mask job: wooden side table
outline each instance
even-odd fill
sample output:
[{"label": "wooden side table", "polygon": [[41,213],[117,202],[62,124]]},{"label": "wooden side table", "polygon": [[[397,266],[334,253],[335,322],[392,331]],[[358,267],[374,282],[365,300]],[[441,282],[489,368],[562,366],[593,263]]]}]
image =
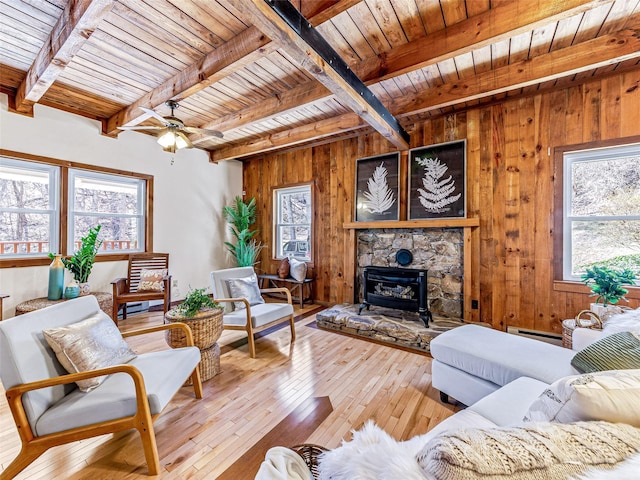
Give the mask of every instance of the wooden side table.
[{"label": "wooden side table", "polygon": [[[57,300],[48,300],[47,297],[39,297],[41,298],[31,299],[16,305],[15,314],[17,316],[34,311],[69,300],[64,298]],[[105,312],[112,319],[112,306],[113,302],[111,293],[101,292],[92,292],[90,294],[95,296],[98,301],[101,310]]]},{"label": "wooden side table", "polygon": [[311,285],[314,279],[306,278],[302,281],[299,281],[292,278],[281,278],[277,275],[273,274],[261,274],[257,276],[261,281],[261,288],[267,288],[271,287],[278,288],[283,286],[283,285],[290,289],[293,300],[298,301],[301,309],[303,308],[305,301],[312,301],[311,294]]}]

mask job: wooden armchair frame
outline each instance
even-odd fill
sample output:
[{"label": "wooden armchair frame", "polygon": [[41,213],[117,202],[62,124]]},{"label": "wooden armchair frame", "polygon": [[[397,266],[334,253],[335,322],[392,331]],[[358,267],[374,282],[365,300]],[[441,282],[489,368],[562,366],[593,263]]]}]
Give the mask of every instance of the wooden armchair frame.
[{"label": "wooden armchair frame", "polygon": [[[250,357],[255,358],[256,354],[254,334],[283,322],[284,318],[289,320],[291,331],[291,342],[295,341],[296,335],[294,317],[293,313],[287,316],[257,327],[253,327],[251,319],[251,306],[246,298],[215,298],[215,302],[243,302],[245,305],[246,317],[246,321],[245,325],[239,325],[223,324],[223,329],[234,330],[243,330],[247,332]],[[260,293],[274,293],[279,292],[285,294],[287,299],[287,304],[292,304],[291,292],[286,288],[283,287],[279,288],[274,288],[260,289]]]},{"label": "wooden armchair frame", "polygon": [[[140,433],[149,475],[159,475],[160,465],[153,423],[160,414],[152,415],[150,409],[143,376],[135,366],[122,364],[95,370],[59,376],[19,385],[7,390],[6,397],[21,439],[22,447],[18,455],[0,475],[0,480],[11,479],[47,450],[52,447],[96,436],[135,428]],[[135,384],[137,411],[136,415],[93,424],[41,436],[35,435],[28,421],[22,401],[23,394],[33,390],[71,383],[81,380],[115,373],[125,373],[131,376]],[[191,329],[185,324],[177,322],[172,324],[156,326],[123,333],[123,337],[128,337],[176,328],[182,329],[185,333],[187,346],[194,346]],[[196,398],[201,399],[203,395],[199,371],[197,366],[190,377],[192,381]]]},{"label": "wooden armchair frame", "polygon": [[127,318],[127,303],[139,301],[158,300],[163,300],[164,313],[166,313],[170,307],[171,299],[171,275],[167,274],[163,279],[163,292],[138,292],[137,290],[140,280],[141,271],[144,269],[156,270],[161,269],[168,269],[169,257],[169,253],[135,253],[129,255],[128,273],[126,278],[116,278],[111,283],[113,287],[113,304],[112,317],[115,323],[118,324],[118,313],[120,306],[123,306],[123,320]]}]

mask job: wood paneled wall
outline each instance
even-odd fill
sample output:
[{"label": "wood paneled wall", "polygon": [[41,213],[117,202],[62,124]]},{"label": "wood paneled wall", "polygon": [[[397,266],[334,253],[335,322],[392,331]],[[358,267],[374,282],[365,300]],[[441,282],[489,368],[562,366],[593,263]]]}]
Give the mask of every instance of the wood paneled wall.
[{"label": "wood paneled wall", "polygon": [[[472,292],[479,292],[480,319],[501,330],[511,326],[561,333],[561,320],[572,317],[590,304],[589,291],[584,285],[554,281],[554,176],[559,165],[554,165],[553,147],[640,135],[640,74],[639,70],[531,96],[505,100],[489,106],[474,108],[415,124],[410,130],[412,147],[467,138],[467,184],[468,216],[479,216],[481,226],[472,232],[473,267]],[[355,138],[289,152],[262,156],[246,162],[244,169],[244,189],[249,197],[256,196],[259,211],[258,222],[263,241],[270,246],[263,251],[259,269],[274,273],[279,263],[271,258],[272,188],[314,181],[315,195],[313,262],[309,272],[315,279],[314,298],[330,304],[353,300],[354,235],[352,230],[343,230],[343,223],[352,220],[354,189],[355,159],[393,151],[393,147],[378,134],[369,134]],[[640,289],[632,289],[630,307],[640,307]]]}]

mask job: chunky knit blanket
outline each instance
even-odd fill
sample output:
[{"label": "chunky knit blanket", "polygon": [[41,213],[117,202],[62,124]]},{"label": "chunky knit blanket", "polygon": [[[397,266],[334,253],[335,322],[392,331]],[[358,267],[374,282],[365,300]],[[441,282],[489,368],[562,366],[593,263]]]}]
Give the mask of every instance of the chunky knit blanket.
[{"label": "chunky knit blanket", "polygon": [[586,471],[590,466],[604,469],[613,468],[625,458],[640,450],[640,429],[624,424],[591,421],[569,424],[535,423],[515,428],[466,429],[447,432],[432,439],[417,455],[418,462],[428,477],[440,480],[476,480],[490,478],[494,480],[543,480],[566,479]]}]

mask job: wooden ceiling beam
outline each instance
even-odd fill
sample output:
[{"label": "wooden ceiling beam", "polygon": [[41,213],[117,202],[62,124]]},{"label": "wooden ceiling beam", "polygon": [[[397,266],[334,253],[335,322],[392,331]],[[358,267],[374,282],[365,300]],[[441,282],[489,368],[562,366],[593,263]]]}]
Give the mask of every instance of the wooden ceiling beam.
[{"label": "wooden ceiling beam", "polygon": [[392,100],[390,108],[396,115],[405,116],[475,100],[548,81],[591,70],[635,58],[640,58],[640,29],[628,29],[584,42],[496,69],[481,73],[470,78],[440,85],[419,93],[410,99],[406,98],[397,98]]},{"label": "wooden ceiling beam", "polygon": [[334,94],[338,100],[361,117],[384,137],[398,148],[409,148],[409,135],[382,103],[366,86],[322,36],[288,0],[229,0],[232,4],[246,16],[250,22],[256,26],[275,42],[302,67]]},{"label": "wooden ceiling beam", "polygon": [[92,34],[98,25],[110,11],[114,4],[114,0],[71,0],[67,4],[44,44],[37,54],[24,79],[16,91],[15,106],[17,112],[32,115],[33,105],[39,101]]},{"label": "wooden ceiling beam", "polygon": [[289,147],[330,136],[370,127],[361,117],[354,113],[348,113],[339,116],[275,133],[255,140],[210,151],[210,161],[214,163],[224,160],[241,158],[258,153],[263,153],[285,147]]},{"label": "wooden ceiling beam", "polygon": [[[389,108],[399,118],[466,102],[490,97],[497,94],[564,77],[612,64],[640,58],[640,29],[629,29],[607,35],[556,51],[479,74],[467,79],[452,82],[429,89],[413,98],[398,98],[393,100]],[[347,114],[269,136],[278,139],[269,141],[258,140],[213,150],[210,155],[217,161],[229,159],[237,159],[285,147],[319,139],[324,131],[324,136],[330,136],[342,131],[355,130],[360,126],[350,124],[353,114]],[[332,122],[336,125],[343,125],[342,130],[330,130],[325,127]],[[286,143],[287,132],[294,139],[296,143]],[[315,128],[321,123],[323,128]]]},{"label": "wooden ceiling beam", "polygon": [[[191,96],[226,77],[238,69],[254,62],[264,55],[276,50],[278,46],[253,25],[205,56],[198,62],[189,66],[182,71],[149,92],[133,103],[110,117],[103,132],[105,135],[114,136],[120,133],[119,126],[125,126],[136,125],[148,117],[139,107],[154,109],[163,104],[168,100],[178,101]],[[321,2],[310,2],[308,13],[311,17],[310,21],[315,24],[320,24],[363,0],[325,0]]]},{"label": "wooden ceiling beam", "polygon": [[[594,4],[609,3],[613,0],[568,0],[561,2],[538,1],[536,5],[514,0],[477,15],[420,39],[392,49],[382,55],[370,57],[350,66],[356,74],[367,86],[400,75],[414,69],[436,64],[444,59],[463,54],[533,29],[559,21],[593,8]],[[322,85],[310,80],[290,90],[274,96],[260,103],[221,117],[205,124],[200,128],[223,131],[227,131],[250,122],[257,122],[296,110],[302,105],[324,99],[330,92]],[[207,141],[210,137],[202,136],[192,136],[192,142],[197,145]]]}]

